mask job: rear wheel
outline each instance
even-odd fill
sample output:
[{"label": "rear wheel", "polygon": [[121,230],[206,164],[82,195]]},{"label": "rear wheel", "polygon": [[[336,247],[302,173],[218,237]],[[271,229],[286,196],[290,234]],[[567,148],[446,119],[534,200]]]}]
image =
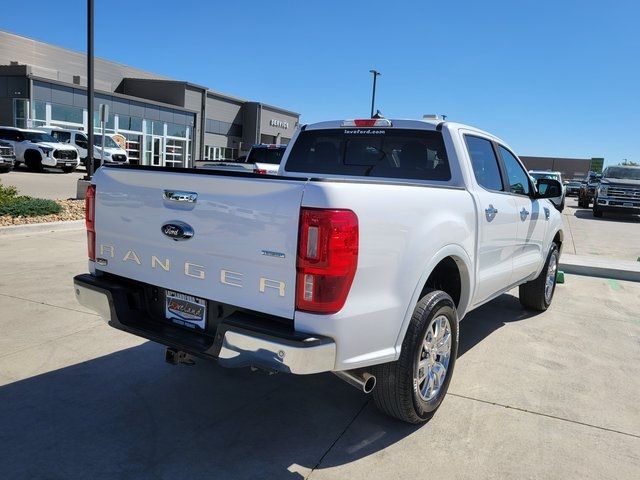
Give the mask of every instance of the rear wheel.
[{"label": "rear wheel", "polygon": [[550,306],[556,287],[556,277],[559,259],[559,253],[557,245],[554,243],[549,254],[544,267],[537,278],[520,286],[519,289],[519,298],[521,303],[525,308],[540,311],[544,311]]},{"label": "rear wheel", "polygon": [[435,290],[427,293],[416,305],[402,347],[400,357],[397,361],[379,365],[374,369],[377,379],[377,385],[373,392],[376,405],[382,412],[406,422],[415,424],[426,422],[433,416],[445,397],[452,375],[458,348],[458,320],[454,302],[448,294],[442,291]]}]

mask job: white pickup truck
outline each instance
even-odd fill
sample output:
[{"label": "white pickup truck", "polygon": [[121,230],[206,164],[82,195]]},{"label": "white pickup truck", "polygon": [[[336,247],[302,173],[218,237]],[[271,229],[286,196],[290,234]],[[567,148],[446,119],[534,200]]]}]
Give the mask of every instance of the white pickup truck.
[{"label": "white pickup truck", "polygon": [[458,322],[470,311],[518,285],[522,305],[544,311],[552,302],[563,235],[561,216],[549,200],[563,188],[555,179],[540,179],[536,185],[511,149],[499,138],[469,126],[441,121],[367,119],[324,122],[300,127],[286,150],[278,175],[140,166],[106,166],[97,172],[87,194],[87,217],[89,273],[74,278],[77,301],[101,314],[113,327],[167,345],[167,360],[176,363],[191,357],[216,358],[223,366],[246,366],[297,374],[332,372],[365,392],[372,392],[379,409],[406,422],[426,422],[442,402],[452,375],[458,347]]}]

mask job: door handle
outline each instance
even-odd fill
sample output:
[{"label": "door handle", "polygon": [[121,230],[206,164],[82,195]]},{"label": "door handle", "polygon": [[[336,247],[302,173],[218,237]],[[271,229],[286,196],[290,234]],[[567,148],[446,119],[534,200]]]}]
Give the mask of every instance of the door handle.
[{"label": "door handle", "polygon": [[490,223],[495,217],[495,216],[498,212],[498,211],[491,203],[488,208],[485,209],[486,218]]},{"label": "door handle", "polygon": [[526,220],[526,219],[530,212],[528,211],[523,207],[521,211],[520,212],[520,217],[522,221]]}]

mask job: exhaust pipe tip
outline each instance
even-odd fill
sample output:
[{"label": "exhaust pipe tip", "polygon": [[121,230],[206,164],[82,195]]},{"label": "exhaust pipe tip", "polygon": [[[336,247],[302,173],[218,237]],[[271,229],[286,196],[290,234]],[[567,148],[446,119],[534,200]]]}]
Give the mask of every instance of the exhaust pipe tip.
[{"label": "exhaust pipe tip", "polygon": [[367,394],[371,392],[376,387],[376,377],[370,373],[353,370],[348,371],[333,371],[334,374],[347,383]]},{"label": "exhaust pipe tip", "polygon": [[365,381],[364,382],[363,389],[364,393],[369,394],[375,388],[376,384],[376,377],[372,375],[368,374],[364,374],[363,376]]}]

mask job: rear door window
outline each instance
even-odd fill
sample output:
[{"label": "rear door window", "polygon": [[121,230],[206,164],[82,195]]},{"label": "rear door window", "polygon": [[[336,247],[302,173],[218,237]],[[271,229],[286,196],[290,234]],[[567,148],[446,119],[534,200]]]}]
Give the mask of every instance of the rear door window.
[{"label": "rear door window", "polygon": [[348,128],[309,130],[300,133],[289,155],[285,170],[304,173],[333,174],[351,176],[367,176],[371,177],[447,181],[451,179],[451,172],[441,132],[424,130],[392,129],[374,128],[370,129]]},{"label": "rear door window", "polygon": [[500,171],[498,160],[491,141],[484,138],[469,135],[465,135],[465,138],[475,177],[478,184],[488,190],[503,191],[503,183]]}]

